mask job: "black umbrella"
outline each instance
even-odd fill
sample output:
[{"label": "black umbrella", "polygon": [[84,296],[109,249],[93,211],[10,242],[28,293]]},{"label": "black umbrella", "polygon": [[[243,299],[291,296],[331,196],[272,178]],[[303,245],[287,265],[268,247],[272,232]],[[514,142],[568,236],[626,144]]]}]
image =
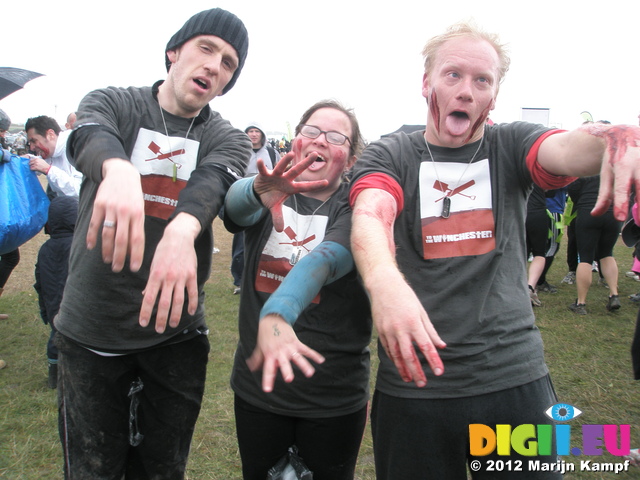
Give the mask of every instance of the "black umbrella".
[{"label": "black umbrella", "polygon": [[23,88],[26,83],[44,74],[18,68],[6,67],[0,67],[0,99],[4,98],[18,90]]}]

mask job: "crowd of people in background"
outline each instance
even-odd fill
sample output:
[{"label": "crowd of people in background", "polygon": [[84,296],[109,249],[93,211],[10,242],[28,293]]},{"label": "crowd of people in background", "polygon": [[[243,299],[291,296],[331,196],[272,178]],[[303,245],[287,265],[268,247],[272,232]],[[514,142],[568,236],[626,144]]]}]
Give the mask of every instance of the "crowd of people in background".
[{"label": "crowd of people in background", "polygon": [[273,148],[277,151],[282,155],[283,155],[291,151],[291,142],[287,138],[283,136],[280,140],[273,138],[269,138],[268,141],[272,148]]},{"label": "crowd of people in background", "polygon": [[[576,300],[567,307],[577,315],[588,315],[587,298],[593,279],[593,273],[597,273],[597,285],[608,289],[608,295],[604,308],[611,313],[621,308],[618,292],[618,264],[613,253],[624,223],[614,216],[613,204],[601,215],[594,217],[591,213],[597,202],[600,189],[600,174],[578,179],[562,189],[545,191],[535,185],[527,204],[527,252],[529,263],[529,274],[528,285],[531,304],[535,307],[543,305],[537,292],[556,293],[558,288],[547,281],[546,274],[557,253],[559,244],[566,227],[566,261],[568,270],[561,283],[576,286]],[[635,260],[639,250],[637,245],[633,253],[634,261],[632,270],[626,272],[626,276],[640,281],[640,260]],[[640,303],[640,294],[634,294],[629,297],[632,302]],[[596,124],[611,125],[609,121],[603,120]],[[628,219],[632,217],[629,210]]]}]

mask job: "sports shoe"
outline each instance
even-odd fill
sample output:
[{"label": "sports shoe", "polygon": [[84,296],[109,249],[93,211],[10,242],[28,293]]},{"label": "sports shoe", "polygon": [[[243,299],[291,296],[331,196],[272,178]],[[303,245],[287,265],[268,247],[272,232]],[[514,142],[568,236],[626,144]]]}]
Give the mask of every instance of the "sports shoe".
[{"label": "sports shoe", "polygon": [[640,281],[640,276],[635,272],[633,271],[629,271],[625,273],[625,276],[630,278],[636,281]]},{"label": "sports shoe", "polygon": [[584,303],[578,305],[577,300],[572,304],[570,304],[568,308],[575,313],[581,315],[587,315],[586,306]]},{"label": "sports shoe", "polygon": [[628,297],[632,302],[636,303],[640,303],[640,293],[636,293],[636,294],[629,295],[629,297]]},{"label": "sports shoe", "polygon": [[595,260],[592,264],[592,272],[598,273],[597,272],[599,271],[598,267],[598,264]]},{"label": "sports shoe", "polygon": [[241,287],[236,286],[233,291],[233,294],[236,295],[240,294],[241,292]]},{"label": "sports shoe", "polygon": [[599,277],[597,285],[608,289],[609,287],[608,283],[607,282],[604,278],[600,277]]},{"label": "sports shoe", "polygon": [[530,287],[529,285],[529,290],[530,298],[532,306],[541,306],[542,304],[538,297],[537,293],[536,292],[531,285]]},{"label": "sports shoe", "polygon": [[575,282],[575,275],[576,275],[575,271],[569,271],[562,280],[561,283],[564,283],[569,285],[573,285]]},{"label": "sports shoe", "polygon": [[629,453],[630,454],[623,457],[628,460],[629,460],[631,466],[640,467],[640,449],[636,448],[637,449],[631,449]]},{"label": "sports shoe", "polygon": [[545,282],[537,286],[537,291],[540,292],[551,293],[553,294],[558,292],[557,287],[553,285],[552,285],[545,281]]},{"label": "sports shoe", "polygon": [[608,302],[606,306],[607,311],[619,310],[621,306],[618,295],[612,295],[610,296],[609,297]]}]

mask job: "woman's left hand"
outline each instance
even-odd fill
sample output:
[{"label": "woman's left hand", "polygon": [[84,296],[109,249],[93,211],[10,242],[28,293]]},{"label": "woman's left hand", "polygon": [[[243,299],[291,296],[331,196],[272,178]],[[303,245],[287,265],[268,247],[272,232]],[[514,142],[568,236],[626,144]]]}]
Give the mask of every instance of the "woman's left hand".
[{"label": "woman's left hand", "polygon": [[294,374],[291,362],[298,366],[306,377],[310,377],[315,373],[315,369],[309,360],[321,365],[325,360],[322,355],[299,341],[292,327],[281,317],[277,315],[268,315],[260,319],[256,346],[252,354],[247,360],[247,365],[251,371],[257,371],[262,367],[263,372],[262,379],[262,389],[267,393],[272,391],[277,373],[279,369],[285,382],[289,383],[294,380]]},{"label": "woman's left hand", "polygon": [[268,170],[261,159],[256,160],[259,173],[254,180],[254,190],[260,197],[262,204],[270,210],[275,230],[281,233],[284,228],[284,223],[282,215],[282,205],[287,198],[296,193],[306,192],[327,187],[328,180],[306,181],[296,181],[296,178],[316,160],[317,156],[315,152],[311,153],[301,161],[293,166],[289,167],[296,155],[292,152],[285,154],[272,170]]}]

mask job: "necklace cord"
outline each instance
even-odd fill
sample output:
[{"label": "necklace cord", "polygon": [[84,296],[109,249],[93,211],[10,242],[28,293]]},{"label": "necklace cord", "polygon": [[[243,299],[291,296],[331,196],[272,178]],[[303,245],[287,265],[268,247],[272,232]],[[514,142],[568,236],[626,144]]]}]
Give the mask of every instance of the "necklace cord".
[{"label": "necklace cord", "polygon": [[[450,214],[451,194],[459,187],[466,172],[473,161],[479,152],[483,144],[484,136],[481,139],[478,147],[463,171],[460,176],[455,187],[451,189],[447,188],[447,190],[443,192],[445,194],[443,198],[443,208],[441,216],[444,218],[449,218]],[[425,144],[431,160],[436,177],[439,186],[442,186],[436,166],[436,164],[428,143],[425,137]]]}]

